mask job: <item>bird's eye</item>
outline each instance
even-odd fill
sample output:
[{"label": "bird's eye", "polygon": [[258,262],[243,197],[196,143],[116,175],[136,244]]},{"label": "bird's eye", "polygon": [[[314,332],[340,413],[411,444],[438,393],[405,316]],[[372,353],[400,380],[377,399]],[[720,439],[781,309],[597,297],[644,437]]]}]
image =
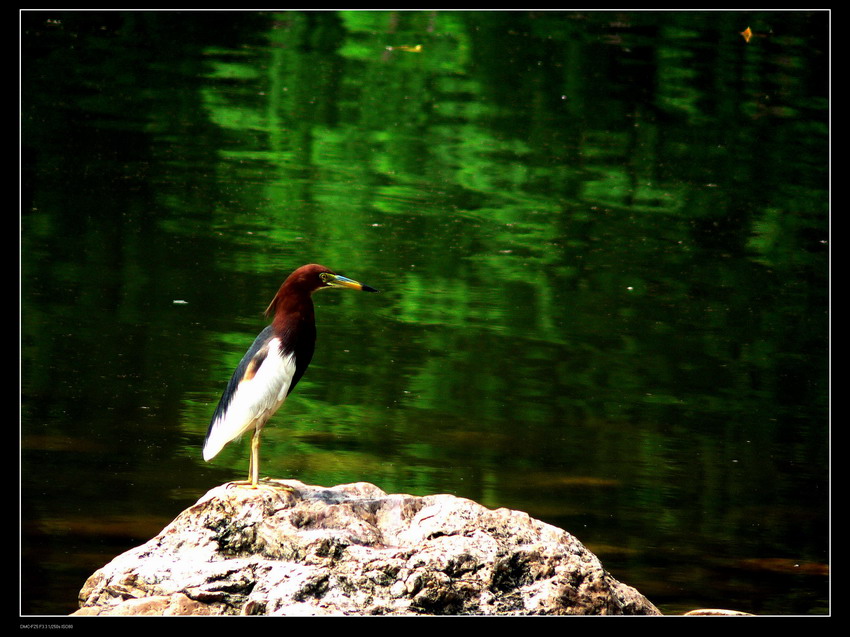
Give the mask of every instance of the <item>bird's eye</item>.
[{"label": "bird's eye", "polygon": [[331,277],[328,273],[323,272],[323,273],[318,274],[322,282],[327,283],[328,283]]}]

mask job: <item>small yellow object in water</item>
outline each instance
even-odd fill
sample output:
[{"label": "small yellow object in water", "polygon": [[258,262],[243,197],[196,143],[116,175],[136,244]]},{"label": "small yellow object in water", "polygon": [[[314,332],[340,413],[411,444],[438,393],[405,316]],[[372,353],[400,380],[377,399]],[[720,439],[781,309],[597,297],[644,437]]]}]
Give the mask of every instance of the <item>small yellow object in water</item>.
[{"label": "small yellow object in water", "polygon": [[386,47],[387,50],[397,50],[409,52],[413,52],[418,53],[422,51],[422,44],[418,44],[414,46],[409,45],[389,46]]},{"label": "small yellow object in water", "polygon": [[749,26],[745,30],[740,33],[743,37],[746,43],[747,42],[748,43],[753,35],[753,33]]}]

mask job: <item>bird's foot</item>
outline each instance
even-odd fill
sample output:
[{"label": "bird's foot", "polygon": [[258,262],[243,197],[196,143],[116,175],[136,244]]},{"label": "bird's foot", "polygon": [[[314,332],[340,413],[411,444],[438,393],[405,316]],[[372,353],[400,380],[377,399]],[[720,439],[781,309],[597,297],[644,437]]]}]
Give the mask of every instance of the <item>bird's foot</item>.
[{"label": "bird's foot", "polygon": [[251,480],[238,480],[229,482],[225,484],[225,488],[238,487],[254,489],[266,488],[282,490],[296,493],[296,489],[293,487],[282,482],[281,480],[264,477],[255,482]]},{"label": "bird's foot", "polygon": [[225,488],[238,487],[243,487],[255,489],[258,485],[254,484],[251,480],[239,480],[233,481],[224,484]]},{"label": "bird's foot", "polygon": [[282,480],[265,477],[260,479],[257,486],[260,486],[277,489],[288,491],[293,493],[297,493],[296,489],[292,486],[284,483]]}]

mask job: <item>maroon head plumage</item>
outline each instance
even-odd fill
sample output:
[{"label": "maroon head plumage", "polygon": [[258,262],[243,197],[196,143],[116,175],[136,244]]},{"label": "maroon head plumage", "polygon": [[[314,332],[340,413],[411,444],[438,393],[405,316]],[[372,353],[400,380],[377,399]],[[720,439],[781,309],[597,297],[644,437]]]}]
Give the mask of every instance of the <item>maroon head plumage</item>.
[{"label": "maroon head plumage", "polygon": [[285,321],[288,315],[296,315],[308,308],[312,309],[312,294],[317,290],[330,287],[344,288],[377,293],[375,289],[337,274],[325,266],[317,264],[309,264],[301,267],[292,272],[283,283],[265,311],[266,316],[271,318],[275,321]]}]

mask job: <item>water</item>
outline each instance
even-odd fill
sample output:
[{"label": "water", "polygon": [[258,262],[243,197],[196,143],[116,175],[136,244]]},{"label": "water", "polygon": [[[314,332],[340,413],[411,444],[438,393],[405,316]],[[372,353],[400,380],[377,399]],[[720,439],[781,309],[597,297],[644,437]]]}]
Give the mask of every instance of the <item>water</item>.
[{"label": "water", "polygon": [[329,291],[316,296],[319,343],[308,374],[264,433],[262,473],[325,485],[366,480],[389,492],[458,494],[489,506],[518,508],[570,531],[597,553],[613,576],[639,589],[666,613],[711,606],[774,614],[828,613],[828,312],[828,13],[226,12],[23,12],[22,17],[21,406],[22,614],[69,614],[86,577],[117,554],[150,538],[209,488],[247,473],[248,441],[230,445],[209,465],[199,455],[205,429],[230,373],[264,323],[262,312],[286,274],[302,263],[319,262],[382,290],[378,296]]}]

